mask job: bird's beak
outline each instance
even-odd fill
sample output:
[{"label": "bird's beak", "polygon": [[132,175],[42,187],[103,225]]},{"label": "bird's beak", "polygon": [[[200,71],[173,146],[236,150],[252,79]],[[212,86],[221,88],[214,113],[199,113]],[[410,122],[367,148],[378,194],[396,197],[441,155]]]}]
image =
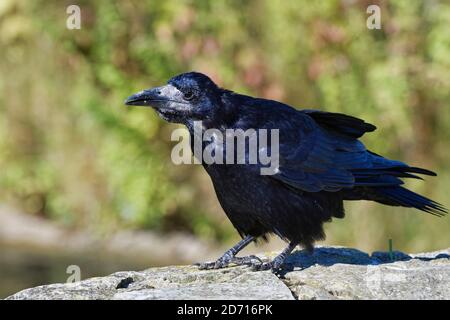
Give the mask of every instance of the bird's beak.
[{"label": "bird's beak", "polygon": [[169,84],[164,86],[154,88],[141,91],[127,98],[124,103],[127,105],[136,106],[149,106],[158,107],[168,102],[184,103],[183,98],[183,94],[175,87]]},{"label": "bird's beak", "polygon": [[163,95],[165,85],[164,87],[157,87],[141,91],[127,98],[124,103],[131,106],[149,106],[159,102],[165,102],[169,100],[167,96]]}]

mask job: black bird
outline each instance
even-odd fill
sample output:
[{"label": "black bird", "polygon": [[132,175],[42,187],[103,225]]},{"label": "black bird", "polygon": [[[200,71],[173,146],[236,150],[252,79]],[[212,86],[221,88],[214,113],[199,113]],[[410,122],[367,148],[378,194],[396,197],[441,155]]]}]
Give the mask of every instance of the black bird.
[{"label": "black bird", "polygon": [[[402,162],[388,159],[368,150],[358,139],[367,132],[375,131],[376,127],[360,119],[343,114],[311,110],[298,110],[280,102],[238,94],[219,87],[206,75],[194,72],[179,75],[169,80],[168,85],[141,91],[125,100],[126,105],[152,106],[163,120],[186,125],[190,133],[192,147],[198,134],[194,128],[194,121],[202,121],[201,132],[213,128],[225,134],[227,129],[279,129],[279,163],[273,175],[260,175],[261,164],[210,164],[202,163],[212,180],[220,204],[242,239],[237,245],[227,251],[215,262],[199,264],[201,268],[223,268],[231,263],[252,265],[256,270],[279,269],[286,258],[298,244],[312,252],[314,241],[324,239],[323,223],[344,216],[343,200],[370,200],[392,206],[412,207],[441,217],[448,211],[438,203],[402,187],[402,178],[422,179],[416,174],[435,176],[434,172],[421,168],[409,166]],[[252,256],[239,258],[235,255],[251,242],[265,237],[269,234],[275,234],[290,244],[284,251],[270,262],[263,262]],[[219,143],[213,139],[202,143],[203,149],[212,143]],[[271,144],[267,147],[272,152],[274,148]]]}]

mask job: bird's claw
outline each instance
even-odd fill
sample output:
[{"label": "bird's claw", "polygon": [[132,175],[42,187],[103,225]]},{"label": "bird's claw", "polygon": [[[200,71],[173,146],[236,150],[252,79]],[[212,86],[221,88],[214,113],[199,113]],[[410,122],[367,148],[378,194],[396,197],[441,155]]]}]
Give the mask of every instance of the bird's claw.
[{"label": "bird's claw", "polygon": [[274,260],[267,262],[262,262],[258,264],[252,264],[251,266],[253,271],[259,271],[272,270],[272,272],[278,272],[281,268],[283,264],[283,260],[282,260],[275,258]]},{"label": "bird's claw", "polygon": [[252,266],[255,264],[259,263],[263,263],[263,261],[258,257],[254,255],[248,255],[250,256],[240,257],[234,257],[231,262],[232,263],[236,265],[245,265]]},{"label": "bird's claw", "polygon": [[219,269],[227,267],[230,263],[239,266],[244,265],[253,266],[258,264],[262,264],[264,262],[260,258],[254,255],[242,257],[234,257],[224,256],[218,259],[217,261],[213,262],[195,263],[194,265],[198,266],[199,269],[202,270]]},{"label": "bird's claw", "polygon": [[226,267],[229,264],[219,259],[218,261],[213,262],[195,263],[194,265],[198,266],[199,270],[203,270],[218,269]]},{"label": "bird's claw", "polygon": [[278,272],[281,268],[283,264],[283,259],[277,259],[277,257],[273,260],[268,262],[262,260],[258,257],[254,255],[247,256],[243,257],[231,257],[226,255],[213,262],[195,263],[194,265],[198,266],[199,270],[204,270],[219,269],[224,268],[232,264],[239,266],[246,265],[250,267],[254,271],[259,271],[272,270],[272,272]]},{"label": "bird's claw", "polygon": [[273,262],[262,262],[264,263],[254,264],[251,266],[253,271],[263,271],[268,270],[273,268],[272,263]]}]

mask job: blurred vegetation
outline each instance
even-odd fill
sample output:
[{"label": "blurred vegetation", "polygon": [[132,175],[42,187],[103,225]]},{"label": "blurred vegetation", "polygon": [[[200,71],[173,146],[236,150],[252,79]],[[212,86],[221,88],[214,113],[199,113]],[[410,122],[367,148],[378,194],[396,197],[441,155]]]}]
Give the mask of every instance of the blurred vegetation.
[{"label": "blurred vegetation", "polygon": [[[82,30],[68,30],[66,8],[74,1],[22,0],[1,0],[0,6],[0,201],[16,204],[31,214],[44,216],[75,228],[86,228],[100,234],[108,234],[119,228],[140,228],[162,231],[182,230],[204,237],[232,243],[237,237],[218,205],[209,179],[199,166],[174,166],[170,160],[170,132],[175,126],[163,122],[149,108],[125,108],[122,101],[129,95],[139,90],[164,83],[175,74],[192,70],[206,73],[223,86],[236,91],[283,101],[302,108],[317,108],[348,113],[378,125],[378,131],[363,138],[368,148],[389,157],[436,170],[440,177],[409,185],[413,190],[423,193],[450,207],[450,201],[446,193],[450,186],[450,34],[450,1],[356,1],[350,0],[304,1],[205,1],[76,1],[81,8]],[[386,249],[388,239],[393,238],[396,250],[417,251],[448,247],[450,242],[450,218],[439,219],[411,210],[392,208],[366,202],[347,204],[347,218],[327,225],[328,242],[371,250]],[[370,4],[379,4],[382,14],[382,30],[368,30],[366,8]]]}]

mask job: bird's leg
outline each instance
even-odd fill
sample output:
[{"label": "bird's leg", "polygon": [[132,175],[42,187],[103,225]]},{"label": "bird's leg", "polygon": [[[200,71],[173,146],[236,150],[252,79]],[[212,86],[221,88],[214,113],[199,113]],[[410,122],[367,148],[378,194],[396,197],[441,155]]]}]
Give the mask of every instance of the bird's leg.
[{"label": "bird's leg", "polygon": [[253,264],[252,266],[253,270],[258,271],[267,270],[271,269],[275,271],[280,268],[289,254],[294,250],[297,245],[297,243],[291,242],[282,252],[271,261],[258,264]]},{"label": "bird's leg", "polygon": [[262,261],[258,257],[254,256],[250,256],[239,258],[234,256],[239,252],[246,246],[255,239],[255,237],[248,235],[238,243],[234,246],[225,252],[218,260],[214,262],[198,263],[199,269],[216,269],[223,268],[227,266],[232,263],[239,265],[249,264],[253,264],[255,260]]}]

